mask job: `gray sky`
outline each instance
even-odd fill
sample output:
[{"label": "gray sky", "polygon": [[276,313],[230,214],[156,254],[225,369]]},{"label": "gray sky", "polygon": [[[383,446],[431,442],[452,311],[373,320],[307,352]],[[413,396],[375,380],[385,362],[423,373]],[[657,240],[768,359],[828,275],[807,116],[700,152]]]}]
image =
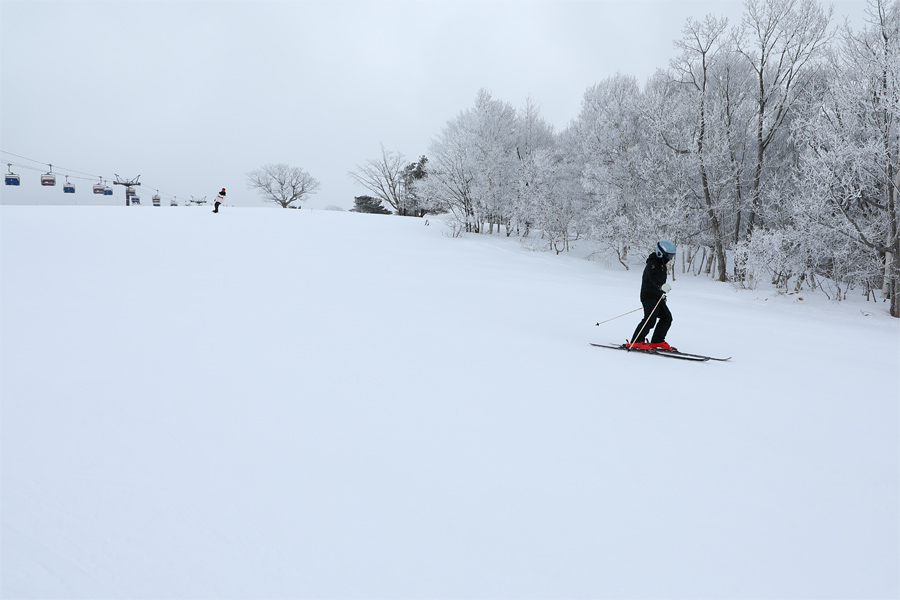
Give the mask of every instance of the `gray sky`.
[{"label": "gray sky", "polygon": [[[714,13],[737,25],[743,11],[742,2],[729,0],[481,1],[173,1],[69,1],[1,0],[0,5],[0,151],[0,159],[45,170],[46,164],[64,168],[107,178],[140,176],[142,203],[147,204],[156,189],[184,200],[228,189],[229,205],[263,206],[246,182],[246,173],[268,162],[302,167],[322,183],[320,190],[305,207],[353,206],[353,197],[367,193],[346,175],[358,164],[380,155],[380,144],[413,160],[427,152],[429,144],[449,119],[472,106],[479,88],[491,90],[493,97],[521,107],[529,95],[540,106],[542,116],[560,132],[577,114],[585,89],[618,71],[637,76],[642,83],[658,68],[666,68],[686,18]],[[77,194],[64,196],[61,186],[41,189],[38,171],[12,168],[23,177],[21,187],[2,187],[2,203],[96,203],[104,197],[90,194],[91,181],[76,178]],[[865,0],[834,1],[836,22],[849,16],[855,29],[864,25]],[[122,187],[116,186],[115,203],[125,203]],[[21,160],[10,152],[45,164]]]}]

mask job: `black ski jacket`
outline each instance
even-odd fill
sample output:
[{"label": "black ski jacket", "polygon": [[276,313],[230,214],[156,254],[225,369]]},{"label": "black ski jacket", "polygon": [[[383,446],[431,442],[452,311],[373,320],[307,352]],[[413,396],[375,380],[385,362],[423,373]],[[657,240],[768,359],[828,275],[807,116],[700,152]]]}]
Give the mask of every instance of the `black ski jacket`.
[{"label": "black ski jacket", "polygon": [[653,251],[647,259],[645,268],[642,277],[642,283],[640,295],[641,302],[651,301],[656,302],[665,293],[660,289],[667,279],[667,272],[666,267],[667,261],[659,257]]}]

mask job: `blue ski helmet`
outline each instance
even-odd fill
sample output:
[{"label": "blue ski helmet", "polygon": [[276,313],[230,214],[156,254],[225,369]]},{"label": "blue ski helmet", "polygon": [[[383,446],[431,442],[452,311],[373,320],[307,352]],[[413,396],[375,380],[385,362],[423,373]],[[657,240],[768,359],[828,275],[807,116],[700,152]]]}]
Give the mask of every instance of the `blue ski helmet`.
[{"label": "blue ski helmet", "polygon": [[655,252],[658,258],[663,258],[667,261],[673,259],[676,253],[676,247],[673,242],[666,240],[661,240],[657,243]]}]

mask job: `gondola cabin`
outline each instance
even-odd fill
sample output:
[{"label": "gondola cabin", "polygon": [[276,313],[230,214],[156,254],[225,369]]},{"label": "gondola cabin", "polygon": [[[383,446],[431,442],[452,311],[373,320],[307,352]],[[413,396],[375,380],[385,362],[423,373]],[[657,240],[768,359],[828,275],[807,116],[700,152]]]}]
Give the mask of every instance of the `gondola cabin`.
[{"label": "gondola cabin", "polygon": [[19,175],[11,173],[7,173],[5,176],[5,185],[16,186],[20,186],[20,179]]},{"label": "gondola cabin", "polygon": [[134,205],[140,205],[140,198],[136,195],[131,198],[131,203]]},{"label": "gondola cabin", "polygon": [[94,184],[92,189],[94,194],[104,194],[105,192],[105,186],[101,183],[99,184]]},{"label": "gondola cabin", "polygon": [[152,198],[152,205],[156,207],[161,206],[161,199],[159,195],[154,195]]},{"label": "gondola cabin", "polygon": [[41,175],[41,186],[56,186],[56,179],[55,175],[51,173]]},{"label": "gondola cabin", "polygon": [[67,181],[63,184],[63,189],[64,193],[75,193],[75,186],[74,184]]},{"label": "gondola cabin", "polygon": [[103,188],[103,195],[108,196],[112,196],[113,194],[113,189],[107,186]]}]

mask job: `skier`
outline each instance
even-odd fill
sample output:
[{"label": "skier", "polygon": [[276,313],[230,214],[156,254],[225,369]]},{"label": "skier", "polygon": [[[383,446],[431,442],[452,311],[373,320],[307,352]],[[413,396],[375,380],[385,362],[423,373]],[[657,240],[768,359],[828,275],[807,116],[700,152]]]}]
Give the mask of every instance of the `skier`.
[{"label": "skier", "polygon": [[[671,286],[666,282],[667,276],[667,264],[675,256],[676,247],[673,242],[666,240],[660,240],[657,244],[654,252],[649,255],[642,277],[642,283],[640,297],[644,312],[644,319],[640,322],[626,347],[640,349],[677,350],[664,341],[673,319],[666,303],[666,294],[671,290]],[[645,337],[652,328],[653,334],[649,344]]]},{"label": "skier", "polygon": [[226,192],[225,188],[222,188],[221,192],[219,192],[214,201],[214,213],[218,213],[218,209],[220,205],[224,203]]}]

